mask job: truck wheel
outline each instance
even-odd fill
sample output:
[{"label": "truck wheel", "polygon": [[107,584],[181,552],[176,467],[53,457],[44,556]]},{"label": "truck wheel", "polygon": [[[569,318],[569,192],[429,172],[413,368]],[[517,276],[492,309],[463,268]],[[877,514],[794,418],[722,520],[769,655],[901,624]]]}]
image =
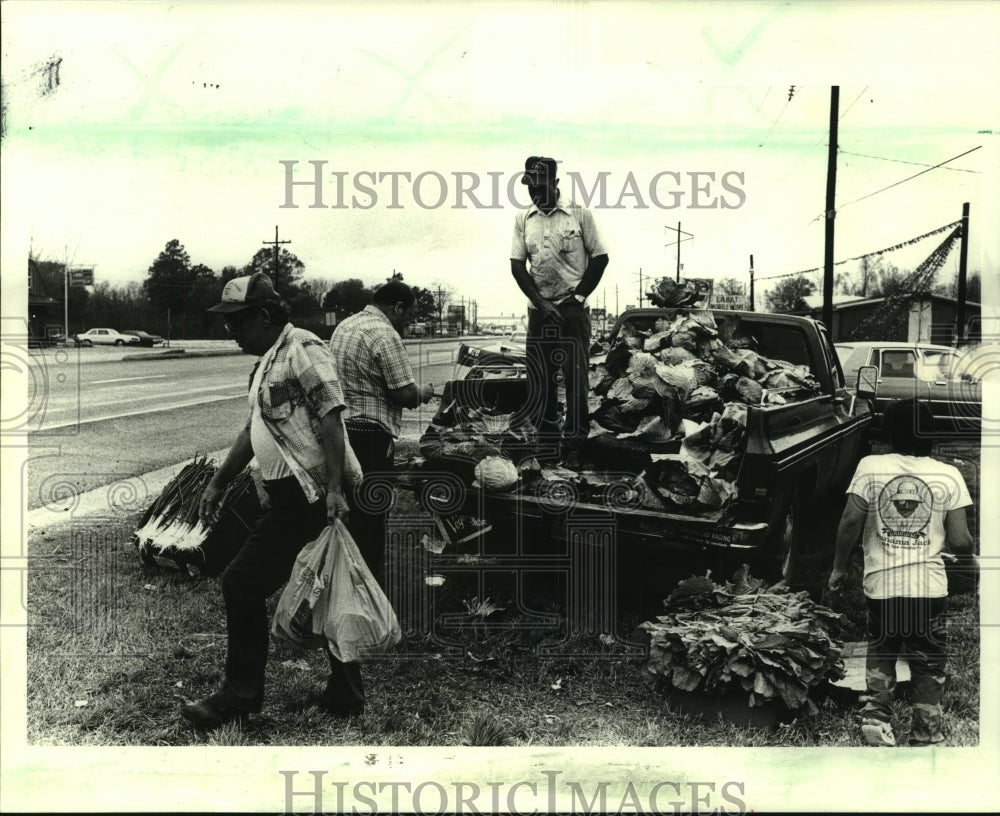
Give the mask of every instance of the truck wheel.
[{"label": "truck wheel", "polygon": [[767,578],[776,581],[783,580],[787,583],[791,583],[795,561],[798,554],[801,525],[801,507],[798,489],[793,489],[771,536],[765,553]]}]

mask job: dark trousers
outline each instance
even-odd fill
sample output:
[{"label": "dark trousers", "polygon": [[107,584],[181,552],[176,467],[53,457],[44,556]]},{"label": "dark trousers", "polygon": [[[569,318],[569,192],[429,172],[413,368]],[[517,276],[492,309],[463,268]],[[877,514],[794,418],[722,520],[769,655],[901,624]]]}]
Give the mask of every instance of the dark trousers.
[{"label": "dark trousers", "polygon": [[[297,556],[306,544],[314,540],[327,526],[325,500],[309,504],[296,478],[291,477],[264,483],[270,505],[239,553],[223,573],[222,586],[227,618],[228,649],[225,670],[225,691],[251,709],[258,710],[263,696],[265,669],[268,653],[270,625],[266,607],[267,599],[288,581]],[[342,663],[327,651],[331,672],[325,695],[331,704],[349,708],[363,705],[365,698],[359,663]]]},{"label": "dark trousers", "polygon": [[891,717],[896,681],[895,665],[898,657],[906,656],[911,671],[912,701],[911,737],[914,742],[935,743],[944,740],[941,727],[942,713],[941,701],[946,679],[946,632],[940,621],[946,607],[946,598],[915,598],[900,597],[887,599],[867,599],[869,638],[866,665],[867,697],[862,716],[888,721]]},{"label": "dark trousers", "polygon": [[375,423],[347,419],[346,425],[349,441],[358,459],[365,477],[361,485],[355,488],[348,497],[351,514],[350,530],[370,570],[384,590],[385,584],[384,567],[386,542],[385,521],[386,492],[393,482],[394,441],[391,433]]},{"label": "dark trousers", "polygon": [[577,447],[586,440],[589,432],[589,412],[588,408],[589,372],[590,320],[584,305],[572,298],[557,306],[562,317],[561,322],[534,308],[529,308],[526,346],[527,368],[529,394],[528,417],[540,434],[541,441],[558,441],[558,374],[563,375],[566,392],[566,413],[562,436],[568,446]]}]

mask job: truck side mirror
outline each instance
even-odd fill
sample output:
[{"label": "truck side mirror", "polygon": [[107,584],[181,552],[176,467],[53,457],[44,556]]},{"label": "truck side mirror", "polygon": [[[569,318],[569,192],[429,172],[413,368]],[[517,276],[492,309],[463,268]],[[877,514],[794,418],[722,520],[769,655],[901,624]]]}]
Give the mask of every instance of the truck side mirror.
[{"label": "truck side mirror", "polygon": [[878,374],[878,368],[872,364],[859,367],[856,388],[856,398],[863,400],[870,400],[874,398],[877,392]]}]

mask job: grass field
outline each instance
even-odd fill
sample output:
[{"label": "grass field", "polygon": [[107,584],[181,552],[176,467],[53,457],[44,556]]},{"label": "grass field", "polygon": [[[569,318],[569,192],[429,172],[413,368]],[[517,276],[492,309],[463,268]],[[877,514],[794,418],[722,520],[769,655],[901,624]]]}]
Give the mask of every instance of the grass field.
[{"label": "grass field", "polygon": [[[30,542],[27,710],[29,743],[49,745],[231,745],[788,746],[853,746],[862,744],[853,716],[857,696],[839,691],[817,694],[818,712],[762,729],[686,714],[644,683],[642,651],[627,645],[643,615],[626,611],[619,619],[617,639],[566,635],[558,626],[548,629],[526,626],[511,597],[470,595],[470,586],[457,579],[435,589],[434,610],[453,614],[448,643],[415,634],[406,637],[394,656],[363,668],[369,700],[364,715],[346,720],[332,719],[306,700],[325,683],[325,657],[273,640],[264,711],[243,724],[231,724],[206,735],[179,721],[178,706],[204,697],[219,686],[225,650],[224,613],[217,579],[189,579],[167,569],[143,567],[128,542],[134,520],[57,527]],[[973,590],[952,597],[948,620],[952,658],[945,707],[945,729],[950,746],[979,744],[979,603]],[[850,587],[830,604],[844,615],[844,640],[862,639],[863,609],[860,588],[860,556],[853,560]],[[817,594],[829,567],[828,552],[817,552],[802,561],[802,586]],[[949,462],[957,456],[978,504],[978,469],[971,450],[941,452]],[[909,732],[905,685],[900,690],[894,727],[902,743]]]}]

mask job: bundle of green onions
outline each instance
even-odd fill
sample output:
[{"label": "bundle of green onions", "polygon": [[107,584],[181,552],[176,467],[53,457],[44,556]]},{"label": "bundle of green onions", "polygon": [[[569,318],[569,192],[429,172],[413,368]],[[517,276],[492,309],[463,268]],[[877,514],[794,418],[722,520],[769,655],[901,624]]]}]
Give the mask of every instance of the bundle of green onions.
[{"label": "bundle of green onions", "polygon": [[[185,466],[167,485],[140,521],[133,538],[141,557],[160,556],[173,559],[200,552],[212,534],[214,525],[206,525],[199,517],[199,506],[202,492],[216,472],[216,464],[205,457],[196,456],[194,461]],[[230,483],[220,502],[219,519],[223,519],[232,509],[237,501],[255,489],[250,471],[246,469]]]}]

